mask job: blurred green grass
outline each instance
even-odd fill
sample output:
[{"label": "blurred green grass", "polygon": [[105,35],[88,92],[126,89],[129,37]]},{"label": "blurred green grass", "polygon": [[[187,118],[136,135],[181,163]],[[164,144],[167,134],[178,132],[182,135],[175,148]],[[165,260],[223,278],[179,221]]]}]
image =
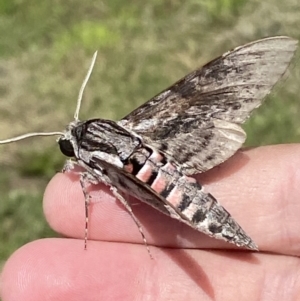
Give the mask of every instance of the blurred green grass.
[{"label": "blurred green grass", "polygon": [[[299,40],[300,33],[300,4],[298,0],[288,0],[283,2],[279,0],[253,1],[237,0],[195,1],[157,0],[146,2],[130,0],[125,2],[119,0],[107,1],[73,1],[0,0],[0,29],[2,34],[0,41],[0,121],[1,139],[31,131],[44,131],[61,130],[72,120],[78,92],[94,51],[99,50],[97,62],[85,93],[80,119],[97,117],[118,119],[189,72],[231,48],[262,37],[277,35],[289,35]],[[64,158],[58,150],[54,139],[50,137],[21,142],[0,147],[0,186],[1,192],[0,215],[1,226],[0,237],[0,265],[18,247],[34,239],[53,235],[42,216],[42,195],[47,182],[63,164]],[[245,125],[248,136],[247,144],[252,146],[265,144],[297,142],[299,138],[300,121],[299,116],[299,69],[298,64],[299,52],[281,84],[277,85],[265,103]]]}]

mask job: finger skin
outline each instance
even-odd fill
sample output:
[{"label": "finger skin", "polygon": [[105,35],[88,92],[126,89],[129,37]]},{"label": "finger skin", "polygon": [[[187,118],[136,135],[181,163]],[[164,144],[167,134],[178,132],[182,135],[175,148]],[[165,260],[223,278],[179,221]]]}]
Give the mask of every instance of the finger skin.
[{"label": "finger skin", "polygon": [[[283,145],[264,147],[240,152],[227,162],[207,173],[196,177],[228,209],[264,252],[258,253],[239,251],[204,250],[199,248],[229,248],[231,245],[211,239],[137,201],[133,203],[134,212],[142,223],[148,242],[161,247],[150,247],[154,260],[150,259],[135,225],[126,211],[111,195],[107,187],[101,186],[93,187],[89,229],[90,237],[87,251],[83,249],[84,219],[84,202],[78,178],[73,175],[56,175],[45,191],[44,206],[46,218],[54,229],[72,238],[39,240],[26,245],[14,253],[4,266],[1,278],[1,297],[3,301],[28,300],[154,300],[220,300],[273,301],[282,300],[289,301],[299,300],[300,291],[299,246],[299,179],[299,145]],[[162,246],[172,246],[178,249],[161,248]],[[191,247],[200,249],[182,249]]]},{"label": "finger skin", "polygon": [[150,259],[143,245],[137,245],[122,243],[90,242],[88,250],[84,251],[80,240],[68,239],[45,239],[28,244],[16,252],[5,266],[2,277],[2,301],[29,301],[51,300],[60,301],[70,300],[75,301],[104,300],[125,301],[140,300],[153,300],[157,301],[170,300],[174,301],[191,300],[214,300],[273,301],[278,300],[293,301],[299,300],[299,258],[293,257],[250,253],[195,250],[162,249],[152,248],[154,259]]},{"label": "finger skin", "polygon": [[[264,251],[295,255],[300,255],[300,202],[299,198],[300,192],[300,145],[278,145],[257,148],[237,153],[234,157],[223,164],[204,174],[196,176],[198,180],[202,183],[207,191],[213,194],[257,244],[260,250]],[[58,232],[69,237],[83,238],[85,225],[84,199],[77,177],[71,174],[57,174],[49,184],[45,192],[44,209],[46,217],[50,225]],[[234,245],[210,238],[171,218],[164,215],[147,205],[135,199],[132,206],[133,211],[142,224],[148,243],[158,246],[165,246],[195,248],[234,248]],[[115,241],[142,243],[141,236],[131,217],[119,202],[109,193],[109,188],[102,185],[98,185],[92,188],[92,199],[89,214],[89,238],[94,240]]]}]

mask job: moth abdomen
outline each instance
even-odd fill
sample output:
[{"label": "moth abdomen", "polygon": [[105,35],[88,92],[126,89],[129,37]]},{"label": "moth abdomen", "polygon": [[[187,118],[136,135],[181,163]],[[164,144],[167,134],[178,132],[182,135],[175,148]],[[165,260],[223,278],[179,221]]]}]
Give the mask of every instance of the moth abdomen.
[{"label": "moth abdomen", "polygon": [[[173,215],[169,212],[172,217],[178,216],[180,220],[195,229],[217,239],[221,239],[239,246],[254,250],[257,250],[257,246],[233,218],[225,208],[219,204],[215,198],[210,194],[204,191],[202,185],[193,178],[185,175],[171,162],[161,153],[155,150],[150,150],[144,149],[137,152],[133,153],[129,159],[129,163],[125,165],[125,169],[139,180],[150,187],[154,191],[153,198],[155,198],[155,193],[165,200],[166,204],[174,210]],[[143,199],[141,194],[141,201]]]}]

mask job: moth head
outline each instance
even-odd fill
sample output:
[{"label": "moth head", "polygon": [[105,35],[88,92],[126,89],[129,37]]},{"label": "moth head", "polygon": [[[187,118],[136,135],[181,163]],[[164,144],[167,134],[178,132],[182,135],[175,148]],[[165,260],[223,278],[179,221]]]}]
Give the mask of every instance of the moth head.
[{"label": "moth head", "polygon": [[77,152],[77,144],[73,134],[72,133],[72,129],[76,127],[80,122],[81,121],[75,120],[68,125],[64,133],[57,139],[57,144],[58,142],[61,151],[65,156],[70,157],[75,157],[75,153]]},{"label": "moth head", "polygon": [[74,157],[76,152],[75,145],[72,140],[71,129],[77,125],[79,121],[78,117],[84,90],[91,74],[96,60],[97,54],[97,50],[93,56],[92,61],[86,76],[83,82],[79,92],[76,109],[74,115],[74,120],[67,127],[66,132],[37,132],[29,133],[15,137],[4,140],[0,140],[0,144],[6,144],[14,142],[32,137],[39,136],[60,136],[57,140],[61,151],[65,156],[70,157]]},{"label": "moth head", "polygon": [[72,144],[71,144],[70,140],[60,139],[59,138],[58,142],[60,149],[63,154],[68,157],[74,157],[75,155],[74,149]]},{"label": "moth head", "polygon": [[73,145],[71,141],[72,140],[65,137],[66,136],[61,136],[57,141],[59,145],[61,151],[65,156],[70,157],[75,157],[75,151]]}]

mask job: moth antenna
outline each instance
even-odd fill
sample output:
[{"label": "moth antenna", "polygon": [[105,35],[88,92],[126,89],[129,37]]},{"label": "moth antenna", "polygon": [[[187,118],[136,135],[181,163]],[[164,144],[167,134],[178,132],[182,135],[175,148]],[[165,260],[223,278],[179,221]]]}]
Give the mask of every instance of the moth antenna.
[{"label": "moth antenna", "polygon": [[7,144],[13,142],[14,142],[28,138],[38,136],[52,136],[59,135],[61,136],[65,134],[62,132],[44,132],[46,133],[39,132],[35,132],[33,133],[29,133],[25,134],[15,137],[4,140],[0,140],[0,144]]},{"label": "moth antenna", "polygon": [[86,76],[84,80],[80,89],[78,97],[77,104],[74,116],[75,121],[78,121],[79,112],[81,105],[82,98],[84,90],[92,72],[96,59],[98,51],[96,51],[93,56],[92,61]]}]

